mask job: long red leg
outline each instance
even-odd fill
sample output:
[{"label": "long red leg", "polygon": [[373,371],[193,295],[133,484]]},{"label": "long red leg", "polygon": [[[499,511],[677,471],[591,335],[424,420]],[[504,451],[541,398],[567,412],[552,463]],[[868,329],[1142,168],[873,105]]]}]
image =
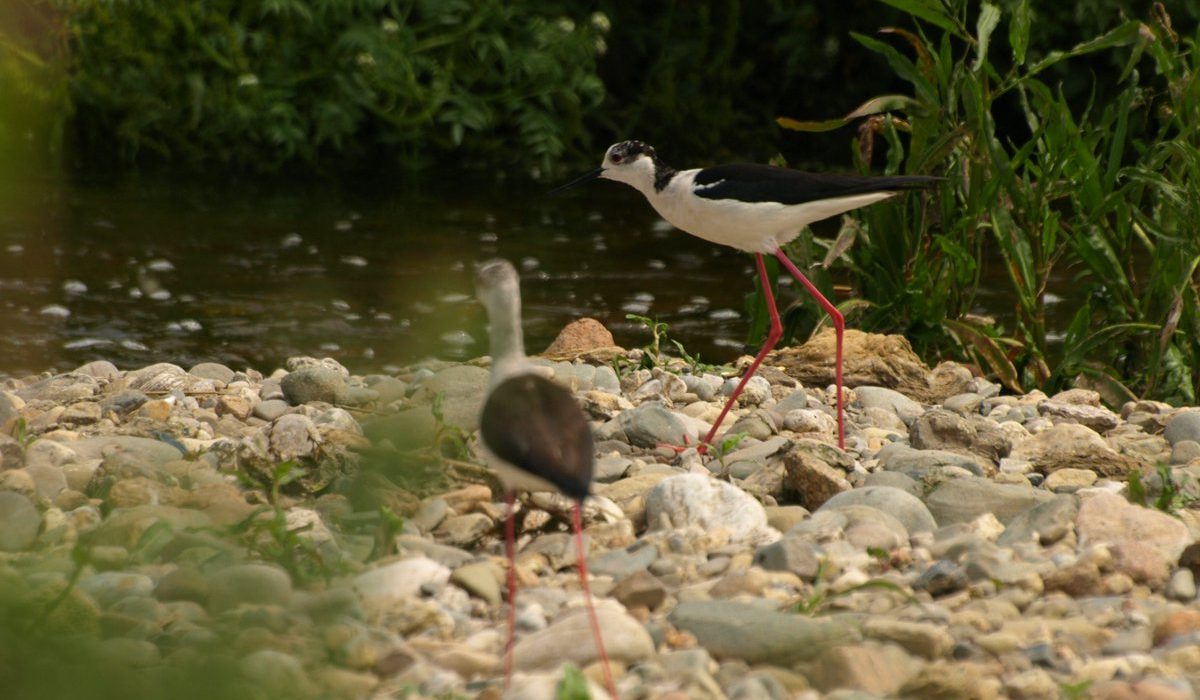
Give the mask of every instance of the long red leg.
[{"label": "long red leg", "polygon": [[835,381],[837,393],[837,411],[838,443],[840,450],[845,448],[844,436],[843,359],[844,316],[807,278],[790,260],[781,249],[775,251],[775,255],[785,267],[807,290],[830,316],[834,326],[836,338],[835,375]]},{"label": "long red leg", "polygon": [[771,325],[764,345],[735,389],[710,430],[697,450],[703,453],[712,442],[719,427],[743,390],[746,384],[755,373],[765,357],[775,346],[782,334],[782,327],[762,255],[756,253],[755,258],[770,317]]},{"label": "long red leg", "polygon": [[573,513],[573,527],[577,553],[577,565],[590,623],[601,661],[608,691],[614,700],[618,698],[614,683],[606,650],[604,645],[600,627],[594,607],[589,585],[586,558],[582,535],[581,502],[576,502]]},{"label": "long red leg", "polygon": [[515,635],[516,615],[516,595],[515,548],[514,503],[514,494],[513,490],[507,490],[505,496],[506,505],[505,546],[508,563],[507,577],[508,599],[509,603],[504,663],[504,690],[508,689],[511,683],[513,663],[513,652]]}]

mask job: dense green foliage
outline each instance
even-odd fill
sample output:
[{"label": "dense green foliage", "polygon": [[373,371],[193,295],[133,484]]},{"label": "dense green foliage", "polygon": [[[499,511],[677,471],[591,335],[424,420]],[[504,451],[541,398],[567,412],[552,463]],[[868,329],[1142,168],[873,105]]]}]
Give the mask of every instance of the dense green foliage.
[{"label": "dense green foliage", "polygon": [[[624,3],[613,0],[444,0],[164,0],[18,0],[0,9],[0,94],[18,96],[0,107],[0,143],[15,134],[56,153],[65,131],[73,160],[184,164],[271,170],[290,164],[344,164],[367,157],[414,166],[447,163],[544,169],[553,158],[592,162],[596,148],[619,138],[642,137],[676,160],[765,159],[778,150],[795,163],[844,161],[842,141],[834,136],[798,138],[773,126],[776,115],[844,112],[866,95],[894,91],[903,83],[883,70],[850,34],[913,23],[901,9],[870,0],[790,0]],[[1068,45],[1148,10],[1131,0],[1074,0],[1038,6],[1029,41],[1031,61],[1046,47]],[[1103,103],[1122,66],[1109,56],[1097,54],[1047,71],[1069,100],[1085,100],[1095,85]],[[1180,25],[1192,26],[1200,11],[1198,0],[1170,0],[1165,5]],[[997,114],[1001,133],[1021,122],[1019,112]]]},{"label": "dense green foliage", "polygon": [[[1160,10],[1145,23],[1133,19],[1067,50],[1034,52],[1030,43],[1032,14],[1028,0],[1005,12],[995,5],[953,1],[949,7],[915,0],[887,0],[921,18],[916,31],[887,30],[898,42],[862,35],[854,37],[909,83],[912,95],[879,97],[860,108],[860,165],[865,169],[876,140],[882,140],[887,172],[937,173],[948,177],[935,196],[914,196],[865,211],[859,240],[845,255],[859,298],[850,304],[865,328],[904,331],[927,351],[960,345],[1013,389],[1059,389],[1081,374],[1097,382],[1112,400],[1141,395],[1191,402],[1196,399],[1200,331],[1195,274],[1200,258],[1200,242],[1194,229],[1200,210],[1200,68],[1196,52],[1198,37],[1180,37]],[[1102,55],[1124,66],[1109,101],[1077,104],[1043,78],[1051,67],[1083,55]],[[975,281],[990,256],[1002,261],[1016,307],[1010,328],[971,315]],[[1076,311],[1058,352],[1053,352],[1045,307],[1057,274],[1067,271],[1091,300]],[[1009,110],[1021,115],[1026,130],[1001,134],[997,115]],[[787,127],[813,131],[839,126],[846,119],[823,122],[780,121]]]},{"label": "dense green foliage", "polygon": [[111,144],[127,159],[150,152],[167,159],[275,169],[289,162],[312,163],[327,155],[356,156],[379,149],[417,166],[453,152],[457,160],[517,161],[523,165],[544,165],[561,156],[566,144],[583,138],[582,112],[598,103],[604,92],[593,65],[606,25],[603,18],[579,23],[538,9],[533,2],[446,0],[249,0],[133,0],[116,4],[106,0],[64,0],[73,51],[71,89],[78,110],[76,125],[86,146],[103,151]]}]

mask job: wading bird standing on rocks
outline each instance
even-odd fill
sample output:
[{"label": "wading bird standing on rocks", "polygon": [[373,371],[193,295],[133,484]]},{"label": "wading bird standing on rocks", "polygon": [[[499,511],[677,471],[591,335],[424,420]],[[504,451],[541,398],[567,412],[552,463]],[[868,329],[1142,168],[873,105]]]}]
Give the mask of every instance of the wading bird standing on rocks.
[{"label": "wading bird standing on rocks", "polygon": [[572,526],[576,545],[578,571],[591,626],[610,695],[617,696],[589,586],[582,532],[582,501],[589,495],[593,470],[593,442],[589,423],[568,390],[537,372],[525,356],[520,319],[519,277],[511,264],[501,259],[484,263],[477,271],[477,294],[488,313],[492,365],[489,385],[480,420],[480,436],[489,464],[505,483],[507,507],[505,540],[508,563],[508,628],[505,650],[505,688],[511,683],[516,606],[514,490],[557,491],[575,500]]},{"label": "wading bird standing on rocks", "polygon": [[704,452],[751,376],[782,335],[782,328],[762,255],[773,254],[831,317],[836,335],[836,371],[838,446],[844,449],[843,358],[844,318],[782,251],[782,246],[794,239],[808,224],[892,197],[901,191],[927,187],[941,178],[924,176],[849,176],[816,174],[758,164],[736,164],[678,171],[664,163],[650,145],[632,140],[611,145],[598,168],[553,191],[558,192],[598,178],[620,181],[640,191],[663,218],[683,231],[703,239],[754,254],[772,324],[764,344],[699,447]]}]

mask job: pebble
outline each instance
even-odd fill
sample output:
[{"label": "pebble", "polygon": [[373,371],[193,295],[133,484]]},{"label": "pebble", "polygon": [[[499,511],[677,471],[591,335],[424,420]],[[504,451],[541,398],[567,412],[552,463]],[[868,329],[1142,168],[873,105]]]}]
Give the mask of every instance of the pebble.
[{"label": "pebble", "polygon": [[794,613],[782,614],[772,607],[733,601],[686,601],[678,604],[667,617],[674,626],[691,633],[704,648],[717,659],[740,659],[751,664],[768,664],[789,666],[797,662],[816,659],[827,649],[852,642],[859,638],[857,627],[849,621],[838,618],[809,618]]},{"label": "pebble", "polygon": [[42,520],[36,508],[26,496],[11,492],[0,492],[0,551],[15,552],[26,550],[35,542]]},{"label": "pebble", "polygon": [[[519,638],[513,650],[514,668],[521,670],[544,670],[556,668],[566,660],[581,668],[600,658],[585,608],[572,608],[544,629]],[[632,663],[654,656],[654,646],[650,636],[641,624],[614,602],[607,601],[602,604],[598,601],[595,610],[608,658],[618,662]]]},{"label": "pebble", "polygon": [[[573,390],[593,422],[598,476],[583,511],[591,586],[623,698],[1058,698],[1064,688],[1088,681],[1096,697],[1176,697],[1199,668],[1196,574],[1200,571],[1200,519],[1186,507],[1171,513],[1129,503],[1122,487],[1134,467],[1154,489],[1153,464],[1171,461],[1176,479],[1189,479],[1200,456],[1200,410],[1133,401],[1114,414],[1088,389],[1013,397],[951,362],[923,371],[915,358],[903,366],[917,381],[879,376],[848,391],[849,450],[835,448],[828,390],[795,386],[787,350],[769,359],[726,428],[752,433],[721,459],[663,448],[703,436],[737,377],[689,373],[683,362],[617,374],[607,364],[620,349],[607,345],[585,360],[535,359],[535,365]],[[273,373],[203,362],[186,371],[167,362],[128,372],[102,361],[65,373],[6,380],[0,404],[0,503],[0,584],[44,601],[68,591],[43,625],[94,640],[117,662],[164,669],[225,638],[261,696],[348,697],[410,693],[426,697],[501,697],[505,621],[502,504],[473,452],[479,405],[488,383],[487,361],[427,363],[390,374],[356,376],[334,359],[293,358]],[[584,670],[599,697],[601,676],[577,577],[569,500],[528,493],[518,511],[517,673],[514,697],[556,697],[564,658]],[[443,442],[444,461],[434,459],[427,442],[436,431],[465,443]],[[88,563],[71,589],[71,551],[87,552]],[[293,462],[286,484],[270,487],[284,458]],[[857,356],[870,357],[863,335],[850,333]],[[19,417],[32,441],[12,437]],[[441,395],[442,424],[430,404]]]},{"label": "pebble", "polygon": [[971,521],[985,513],[991,513],[1003,523],[1007,523],[1019,514],[1040,503],[1052,499],[1053,495],[1044,490],[1011,484],[999,484],[981,477],[967,476],[967,477],[948,479],[936,487],[923,501],[939,525]]},{"label": "pebble", "polygon": [[731,542],[755,542],[778,536],[767,524],[765,511],[758,501],[733,485],[698,474],[682,474],[669,477],[656,484],[646,495],[646,518],[652,529],[663,527],[676,528],[697,527],[709,533],[718,532],[725,534]]},{"label": "pebble", "polygon": [[864,505],[894,516],[910,534],[934,531],[938,524],[931,512],[920,499],[908,492],[891,486],[867,486],[838,494],[825,502],[819,510],[832,510],[843,506]]}]

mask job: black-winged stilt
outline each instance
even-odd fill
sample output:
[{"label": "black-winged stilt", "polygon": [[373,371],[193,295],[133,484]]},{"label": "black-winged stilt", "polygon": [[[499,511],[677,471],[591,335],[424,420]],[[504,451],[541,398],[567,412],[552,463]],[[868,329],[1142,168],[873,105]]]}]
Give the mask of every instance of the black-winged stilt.
[{"label": "black-winged stilt", "polygon": [[764,344],[699,447],[702,452],[711,444],[716,432],[743,389],[783,333],[762,255],[773,254],[831,317],[836,335],[835,379],[837,394],[838,445],[844,449],[843,360],[844,318],[782,251],[782,246],[795,238],[808,224],[892,197],[901,191],[926,187],[942,178],[923,176],[868,177],[816,174],[757,164],[735,164],[677,171],[662,161],[651,146],[631,139],[610,146],[600,167],[552,191],[556,193],[598,178],[620,181],[640,191],[663,218],[683,231],[703,239],[754,254],[772,324]]},{"label": "black-winged stilt", "polygon": [[568,390],[537,372],[525,355],[521,325],[519,279],[515,268],[504,259],[482,263],[477,272],[477,293],[488,314],[492,366],[488,392],[480,417],[480,437],[490,466],[497,472],[506,488],[506,553],[508,561],[509,614],[505,654],[505,687],[511,682],[516,599],[514,509],[514,490],[557,491],[575,500],[572,522],[580,580],[591,625],[609,692],[615,700],[617,696],[590,591],[582,533],[581,503],[590,493],[593,468],[593,443],[589,423]]}]

